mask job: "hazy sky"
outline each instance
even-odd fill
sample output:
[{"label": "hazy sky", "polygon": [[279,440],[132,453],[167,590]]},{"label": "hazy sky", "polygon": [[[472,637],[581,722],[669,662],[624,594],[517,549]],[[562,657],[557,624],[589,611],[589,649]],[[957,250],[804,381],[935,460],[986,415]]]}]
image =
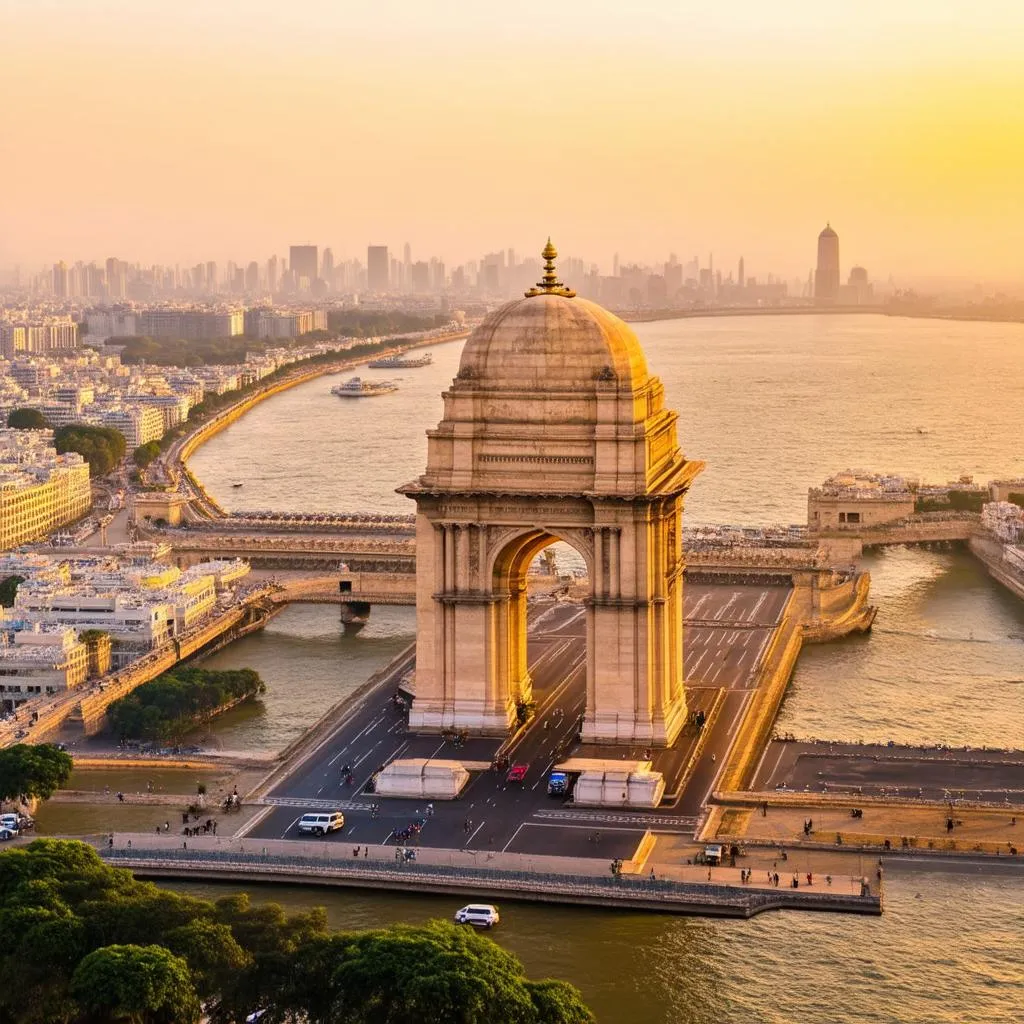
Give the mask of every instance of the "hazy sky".
[{"label": "hazy sky", "polygon": [[613,252],[643,261],[714,252],[719,266],[745,255],[748,273],[806,274],[814,260],[815,235],[828,219],[841,235],[843,271],[860,261],[877,277],[941,275],[1024,281],[1024,0],[551,0],[550,4],[456,0],[0,0],[0,264],[117,257],[148,262],[262,259],[302,239],[333,246],[336,258],[362,256],[371,240],[456,263],[503,246],[534,252],[550,232],[563,252],[597,260],[608,273]]}]

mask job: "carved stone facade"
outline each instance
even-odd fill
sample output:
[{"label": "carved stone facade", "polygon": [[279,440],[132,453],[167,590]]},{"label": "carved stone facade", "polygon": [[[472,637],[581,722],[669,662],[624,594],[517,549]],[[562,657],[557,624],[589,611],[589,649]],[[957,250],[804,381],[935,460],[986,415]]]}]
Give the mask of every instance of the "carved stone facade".
[{"label": "carved stone facade", "polygon": [[429,435],[426,474],[400,489],[417,502],[417,671],[410,727],[504,734],[515,722],[517,705],[532,698],[527,660],[526,577],[532,559],[555,539],[570,543],[586,561],[591,589],[587,607],[587,696],[583,739],[604,742],[671,744],[684,722],[681,521],[684,494],[704,464],[686,460],[676,442],[676,414],[663,408],[663,386],[647,369],[638,340],[627,325],[598,306],[565,293],[541,292],[496,310],[467,341],[458,374],[444,397],[444,418]]}]

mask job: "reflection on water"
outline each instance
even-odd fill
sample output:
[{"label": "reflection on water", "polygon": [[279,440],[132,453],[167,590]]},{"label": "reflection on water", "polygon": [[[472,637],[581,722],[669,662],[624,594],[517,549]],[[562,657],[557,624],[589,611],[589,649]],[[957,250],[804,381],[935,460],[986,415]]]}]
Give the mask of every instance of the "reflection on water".
[{"label": "reflection on water", "polygon": [[345,633],[338,608],[331,605],[291,605],[279,614],[262,630],[231,645],[202,663],[208,668],[252,668],[261,675],[268,689],[259,700],[249,701],[214,719],[190,740],[221,749],[276,753],[403,650],[415,638],[414,609],[405,607],[374,606],[368,624],[357,633]]},{"label": "reflection on water", "polygon": [[[885,913],[881,918],[785,913],[766,914],[748,921],[717,921],[514,903],[501,903],[502,924],[491,936],[520,957],[531,977],[556,976],[578,985],[603,1024],[749,1024],[867,1024],[1019,1024],[1024,988],[1018,953],[1024,910],[1024,886],[1019,877],[984,877],[940,872],[888,880]],[[466,899],[266,886],[255,891],[254,898],[278,901],[292,910],[325,905],[332,928],[363,928],[449,916]],[[172,884],[176,888],[211,898],[233,890],[230,886]]]},{"label": "reflection on water", "polygon": [[777,728],[797,736],[852,741],[1003,746],[1024,746],[1024,704],[1021,681],[1024,676],[1024,604],[996,584],[969,553],[897,548],[865,557],[865,566],[872,574],[872,602],[880,608],[872,633],[825,645],[804,647]]}]

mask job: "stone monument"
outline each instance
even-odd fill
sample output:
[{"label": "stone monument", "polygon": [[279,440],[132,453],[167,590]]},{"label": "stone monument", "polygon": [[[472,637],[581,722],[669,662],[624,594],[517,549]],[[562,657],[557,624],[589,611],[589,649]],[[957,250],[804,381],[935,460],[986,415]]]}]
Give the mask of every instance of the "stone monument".
[{"label": "stone monument", "polygon": [[704,463],[685,459],[676,440],[676,414],[664,408],[662,383],[649,373],[637,337],[625,323],[596,304],[579,298],[556,279],[554,246],[544,248],[545,273],[536,287],[489,315],[466,342],[457,376],[443,396],[444,416],[429,436],[426,473],[399,490],[416,501],[417,624],[416,683],[409,727],[419,730],[453,729],[503,735],[516,723],[518,707],[531,701],[531,680],[527,664],[526,576],[534,556],[558,539],[580,552],[588,571],[585,742],[670,745],[685,722],[681,523],[684,496]]}]

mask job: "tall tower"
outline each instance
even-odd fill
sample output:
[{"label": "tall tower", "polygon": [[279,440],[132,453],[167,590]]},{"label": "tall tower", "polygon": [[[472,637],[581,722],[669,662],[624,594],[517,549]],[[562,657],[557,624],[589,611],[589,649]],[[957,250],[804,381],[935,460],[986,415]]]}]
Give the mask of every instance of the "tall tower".
[{"label": "tall tower", "polygon": [[369,291],[379,293],[387,292],[389,288],[390,275],[389,254],[387,246],[379,246],[369,245],[367,251],[367,286]]},{"label": "tall tower", "polygon": [[835,303],[839,294],[840,282],[839,241],[836,233],[828,223],[818,236],[817,261],[814,295],[816,304],[826,305]]},{"label": "tall tower", "polygon": [[310,244],[290,245],[289,260],[289,267],[294,272],[297,288],[302,277],[306,279],[306,288],[310,287],[317,281],[319,268],[318,261],[318,247]]},{"label": "tall tower", "polygon": [[741,289],[745,287],[745,265],[744,258],[741,256],[739,260],[738,269],[738,287]]}]

